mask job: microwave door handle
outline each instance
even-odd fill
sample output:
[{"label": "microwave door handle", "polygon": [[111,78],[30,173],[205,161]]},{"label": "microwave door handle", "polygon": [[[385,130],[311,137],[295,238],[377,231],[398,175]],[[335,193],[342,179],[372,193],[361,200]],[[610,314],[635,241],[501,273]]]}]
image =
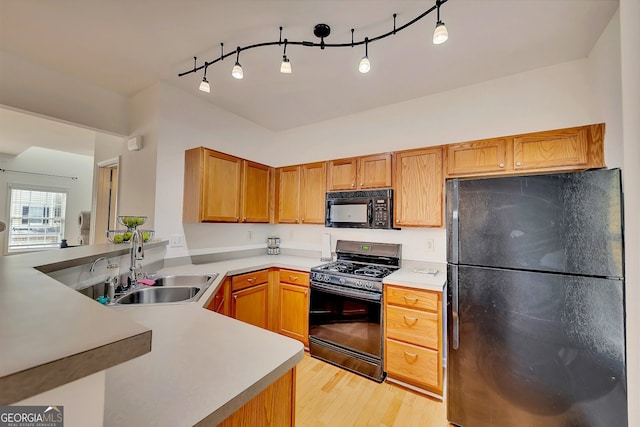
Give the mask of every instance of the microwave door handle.
[{"label": "microwave door handle", "polygon": [[371,225],[372,225],[373,209],[373,201],[371,200],[369,200],[368,205],[368,224]]}]

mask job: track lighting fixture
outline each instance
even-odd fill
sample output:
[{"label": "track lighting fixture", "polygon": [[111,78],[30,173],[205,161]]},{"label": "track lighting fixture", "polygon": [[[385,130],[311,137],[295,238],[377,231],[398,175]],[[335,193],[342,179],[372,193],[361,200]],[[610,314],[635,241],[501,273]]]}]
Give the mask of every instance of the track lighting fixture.
[{"label": "track lighting fixture", "polygon": [[199,86],[199,90],[206,93],[210,93],[210,85],[208,81],[207,80],[206,76],[208,65],[206,62],[205,65],[203,79]]},{"label": "track lighting fixture", "polygon": [[[396,27],[397,14],[393,13],[393,29],[385,33],[359,41],[353,40],[354,29],[351,29],[351,43],[326,43],[325,39],[330,35],[331,29],[327,24],[317,24],[313,30],[314,35],[319,38],[320,42],[306,41],[291,41],[284,39],[283,59],[281,63],[280,72],[286,74],[291,73],[291,63],[286,54],[287,45],[294,45],[306,47],[319,47],[321,50],[327,48],[350,47],[365,45],[365,55],[361,60],[358,68],[361,74],[369,72],[371,67],[368,56],[368,44],[394,35],[419,21],[435,10],[437,14],[436,25],[433,35],[433,43],[437,45],[445,42],[448,38],[448,32],[444,23],[440,18],[440,7],[449,0],[435,0],[435,4],[424,12],[401,26]],[[221,52],[220,57],[207,62],[199,66],[195,62],[195,56],[193,69],[178,74],[179,77],[194,73],[204,68],[204,75],[199,87],[202,92],[210,92],[210,85],[206,78],[207,67],[223,60],[227,57],[233,55],[233,51],[225,54],[221,42]],[[242,47],[238,46],[236,50],[236,60],[232,72],[232,76],[237,79],[243,79],[243,69],[239,62],[240,51],[269,46],[282,45],[282,27],[280,27],[280,39],[276,41],[261,42]]]},{"label": "track lighting fixture", "polygon": [[368,42],[369,42],[368,38],[365,38],[365,55],[360,61],[358,69],[360,73],[368,73],[370,70],[370,63],[368,57]]},{"label": "track lighting fixture", "polygon": [[280,68],[280,72],[284,74],[291,74],[292,72],[291,64],[289,59],[287,58],[286,53],[286,49],[288,41],[286,38],[284,41],[283,59]]},{"label": "track lighting fixture", "polygon": [[436,0],[437,16],[437,21],[435,29],[433,35],[433,44],[439,45],[445,42],[448,38],[448,32],[444,23],[440,19],[440,8],[442,1],[440,0]]},{"label": "track lighting fixture", "polygon": [[235,64],[232,70],[232,76],[236,79],[243,79],[243,70],[239,62],[239,56],[241,48],[237,46],[237,55]]}]

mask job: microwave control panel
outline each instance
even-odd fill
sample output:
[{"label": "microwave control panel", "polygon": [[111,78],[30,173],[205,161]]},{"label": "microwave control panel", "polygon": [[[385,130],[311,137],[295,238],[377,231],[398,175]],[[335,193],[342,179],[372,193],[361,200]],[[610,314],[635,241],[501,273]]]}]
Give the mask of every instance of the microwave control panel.
[{"label": "microwave control panel", "polygon": [[387,199],[374,199],[373,226],[376,228],[388,228],[390,219],[389,216],[389,208]]}]

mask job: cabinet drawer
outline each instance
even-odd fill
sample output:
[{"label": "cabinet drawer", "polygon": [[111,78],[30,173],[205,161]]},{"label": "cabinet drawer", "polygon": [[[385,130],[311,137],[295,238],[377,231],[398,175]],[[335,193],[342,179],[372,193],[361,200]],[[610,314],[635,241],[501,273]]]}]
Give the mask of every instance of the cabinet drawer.
[{"label": "cabinet drawer", "polygon": [[260,284],[268,282],[268,270],[260,270],[262,271],[257,271],[234,276],[232,278],[232,291],[236,291]]},{"label": "cabinet drawer", "polygon": [[284,269],[280,269],[279,277],[281,282],[305,286],[309,287],[309,273],[291,270]]},{"label": "cabinet drawer", "polygon": [[423,310],[428,310],[438,312],[440,304],[441,293],[396,287],[387,285],[386,288],[386,295],[385,295],[387,304],[401,305],[405,307]]},{"label": "cabinet drawer", "polygon": [[439,346],[439,341],[438,314],[430,312],[423,311],[394,306],[386,306],[386,323],[387,337],[438,350]]},{"label": "cabinet drawer", "polygon": [[390,377],[400,379],[414,385],[432,388],[439,390],[441,387],[441,380],[442,376],[441,372],[439,352],[421,347],[396,341],[388,338],[385,342],[386,348],[386,371]]}]

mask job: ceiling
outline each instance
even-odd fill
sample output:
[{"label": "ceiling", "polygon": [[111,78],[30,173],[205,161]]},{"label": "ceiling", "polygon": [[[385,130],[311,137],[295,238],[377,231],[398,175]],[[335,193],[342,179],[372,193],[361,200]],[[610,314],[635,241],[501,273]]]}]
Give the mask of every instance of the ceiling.
[{"label": "ceiling", "polygon": [[434,1],[297,0],[293,1],[196,0],[112,1],[88,0],[0,0],[0,49],[69,74],[128,97],[158,81],[174,85],[205,100],[274,131],[281,131],[545,66],[586,57],[618,7],[618,0],[450,0],[441,7],[441,17],[449,31],[449,41],[437,47],[430,42],[436,19],[435,12],[397,34],[369,45],[370,74],[358,74],[357,65],[364,52],[364,47],[323,49],[289,45],[287,51],[294,72],[289,75],[279,73],[283,47],[273,46],[244,51],[239,56],[246,78],[237,81],[230,76],[235,57],[210,66],[207,77],[211,84],[211,94],[205,94],[197,90],[203,72],[179,78],[176,74],[193,68],[193,56],[211,61],[220,55],[220,41],[225,43],[225,53],[242,46],[278,39],[278,26],[284,26],[283,39],[318,42],[312,28],[320,22],[330,25],[331,33],[326,43],[350,43],[352,27],[357,41],[392,30],[394,12],[399,27],[434,5]]}]

